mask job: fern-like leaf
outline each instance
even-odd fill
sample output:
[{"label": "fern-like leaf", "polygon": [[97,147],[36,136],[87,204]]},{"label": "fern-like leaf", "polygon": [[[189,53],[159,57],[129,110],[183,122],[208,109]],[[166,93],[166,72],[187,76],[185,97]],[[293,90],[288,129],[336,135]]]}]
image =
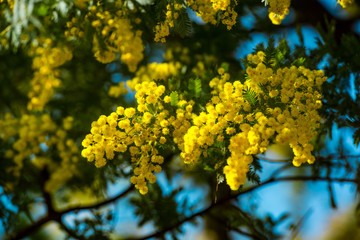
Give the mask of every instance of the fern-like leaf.
[{"label": "fern-like leaf", "polygon": [[178,18],[174,21],[174,31],[182,37],[182,38],[189,35],[192,29],[191,21],[185,9],[183,9],[178,12],[179,14]]},{"label": "fern-like leaf", "polygon": [[199,98],[202,91],[201,79],[195,79],[194,83],[195,85],[194,92],[195,90],[195,97],[198,98]]},{"label": "fern-like leaf", "polygon": [[245,90],[244,89],[243,95],[245,99],[249,102],[251,106],[254,106],[258,104],[258,98],[255,92],[255,91],[250,88],[249,88]]},{"label": "fern-like leaf", "polygon": [[175,92],[173,92],[170,94],[171,102],[171,106],[177,106],[178,102],[178,94],[175,90]]}]

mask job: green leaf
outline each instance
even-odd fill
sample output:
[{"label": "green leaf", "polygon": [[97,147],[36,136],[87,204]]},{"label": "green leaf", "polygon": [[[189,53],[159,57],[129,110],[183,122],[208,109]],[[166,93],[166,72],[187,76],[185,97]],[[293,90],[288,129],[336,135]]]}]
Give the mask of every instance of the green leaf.
[{"label": "green leaf", "polygon": [[171,102],[171,106],[177,106],[178,102],[178,93],[175,91],[170,94]]},{"label": "green leaf", "polygon": [[275,46],[275,42],[273,38],[270,38],[268,42],[268,45],[264,52],[265,54],[265,59],[264,63],[267,67],[271,67],[271,66],[273,62],[273,58],[274,60],[277,52]]},{"label": "green leaf", "polygon": [[222,67],[225,71],[226,72],[230,71],[229,70],[229,63],[225,63],[225,62],[221,64],[221,69]]},{"label": "green leaf", "polygon": [[286,40],[284,39],[280,41],[278,47],[278,49],[282,54],[284,56],[290,52],[290,49],[288,45]]},{"label": "green leaf", "polygon": [[195,80],[191,78],[190,80],[189,78],[188,90],[189,88],[190,92],[193,92],[195,89]]},{"label": "green leaf", "polygon": [[360,140],[360,128],[356,130],[353,135],[354,140],[354,144],[358,147]]},{"label": "green leaf", "polygon": [[276,55],[276,59],[278,63],[279,62],[280,63],[284,60],[285,56],[281,51],[278,51]]},{"label": "green leaf", "polygon": [[304,37],[302,31],[301,26],[299,23],[296,27],[297,34],[299,38],[299,40],[302,46],[304,45]]},{"label": "green leaf", "polygon": [[253,162],[251,164],[255,171],[259,171],[260,172],[262,171],[262,167],[261,165],[258,157],[254,156]]},{"label": "green leaf", "polygon": [[152,114],[154,114],[156,110],[156,107],[152,104],[148,104],[147,107],[148,111]]},{"label": "green leaf", "polygon": [[261,83],[258,84],[258,85],[262,91],[263,92],[267,95],[268,95],[269,91],[266,86],[267,85],[265,85]]},{"label": "green leaf", "polygon": [[247,179],[252,182],[258,184],[260,184],[260,178],[259,176],[254,170],[250,169],[247,173]]},{"label": "green leaf", "polygon": [[251,106],[254,106],[258,104],[258,98],[255,92],[250,88],[249,88],[245,90],[244,89],[243,94],[244,98],[249,102]]},{"label": "green leaf", "polygon": [[301,57],[301,58],[296,59],[292,64],[293,65],[298,66],[296,67],[303,66],[306,60],[306,59]]},{"label": "green leaf", "polygon": [[192,29],[191,21],[185,9],[183,9],[178,12],[179,15],[177,19],[175,19],[174,24],[174,31],[182,37],[182,38],[189,35]]},{"label": "green leaf", "polygon": [[189,82],[188,87],[189,91],[197,98],[201,98],[200,97],[202,90],[201,79],[197,79],[199,78],[195,79],[190,79]]},{"label": "green leaf", "polygon": [[160,22],[165,21],[166,17],[166,8],[168,3],[167,0],[161,0],[159,1],[154,1],[155,3],[155,16],[158,22]]},{"label": "green leaf", "polygon": [[48,13],[48,8],[45,4],[41,4],[37,10],[36,13],[37,11],[37,15],[42,16],[46,16]]},{"label": "green leaf", "polygon": [[201,79],[195,79],[195,90],[194,88],[195,92],[195,97],[198,98],[199,98],[202,91]]}]

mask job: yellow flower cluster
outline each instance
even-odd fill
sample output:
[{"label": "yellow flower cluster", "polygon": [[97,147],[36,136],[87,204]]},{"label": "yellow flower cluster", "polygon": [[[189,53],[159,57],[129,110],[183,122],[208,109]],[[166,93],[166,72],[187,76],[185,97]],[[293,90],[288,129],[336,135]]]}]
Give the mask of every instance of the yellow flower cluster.
[{"label": "yellow flower cluster", "polygon": [[121,95],[127,94],[128,92],[127,88],[126,87],[124,82],[119,82],[117,85],[113,86],[111,86],[108,92],[108,95],[115,98],[119,97]]},{"label": "yellow flower cluster", "polygon": [[[221,22],[226,25],[228,30],[229,30],[236,24],[237,14],[234,9],[231,5],[231,1],[229,0],[188,0],[187,3],[190,8],[196,12],[198,16],[200,16],[205,23],[217,24],[217,16],[220,10],[221,18]],[[238,3],[235,1],[235,5]]]},{"label": "yellow flower cluster", "polygon": [[174,20],[178,18],[179,16],[179,11],[184,7],[180,4],[174,3],[176,4],[169,4],[167,5],[166,18],[163,22],[159,23],[155,26],[154,33],[155,31],[155,36],[154,40],[157,42],[161,41],[162,43],[166,42],[166,41],[165,37],[169,35],[170,33],[170,28],[174,28]]},{"label": "yellow flower cluster", "polygon": [[101,49],[97,41],[96,36],[94,36],[94,54],[97,60],[104,63],[108,63],[114,61],[116,57],[115,53],[121,53],[120,60],[128,66],[130,72],[134,72],[136,69],[138,64],[143,58],[144,45],[141,38],[142,32],[139,30],[135,31],[132,26],[124,11],[119,11],[115,14],[113,14],[108,11],[104,11],[100,8],[93,6],[87,17],[92,20],[92,25],[103,39],[107,49]]},{"label": "yellow flower cluster", "polygon": [[251,112],[251,105],[242,98],[243,85],[238,81],[233,84],[228,82],[224,84],[222,88],[223,90],[214,96],[206,106],[206,112],[201,112],[200,114],[193,117],[193,126],[188,131],[184,137],[185,150],[181,155],[185,163],[190,163],[194,162],[203,154],[206,158],[207,154],[206,151],[209,147],[214,145],[216,141],[221,143],[224,139],[224,132],[228,135],[232,135],[237,131],[231,123],[235,123],[239,124],[243,122],[243,115],[237,114],[241,111]]},{"label": "yellow flower cluster", "polygon": [[[217,15],[220,14],[222,23],[227,26],[228,31],[236,24],[237,14],[234,9],[231,5],[231,0],[187,0],[186,5],[196,12],[198,16],[200,16],[205,23],[217,24]],[[155,34],[154,40],[157,42],[166,42],[166,38],[170,33],[170,29],[174,27],[174,22],[179,16],[179,11],[187,6],[179,4],[175,3],[176,4],[168,4],[166,12],[166,19],[162,22],[158,23],[154,30]],[[235,0],[235,6],[237,3]]]},{"label": "yellow flower cluster", "polygon": [[66,26],[68,30],[65,31],[65,35],[69,40],[79,38],[83,38],[84,36],[84,31],[81,29],[84,29],[85,25],[85,23],[84,22],[80,22],[76,17],[73,17],[71,20],[66,23]]},{"label": "yellow flower cluster", "polygon": [[[183,48],[177,47],[173,49],[169,49],[164,53],[165,62],[161,63],[153,62],[139,68],[136,72],[135,77],[127,81],[126,80],[126,87],[123,81],[118,84],[110,87],[108,94],[113,97],[119,97],[120,95],[128,93],[127,87],[132,91],[135,91],[135,86],[140,83],[145,82],[149,82],[155,80],[167,80],[174,76],[178,75],[185,65],[191,65],[192,60],[197,64],[190,71],[195,74],[199,77],[203,77],[205,72],[205,67],[212,64],[216,62],[216,60],[213,56],[196,54],[190,59],[189,52],[189,48]],[[224,78],[228,77],[228,73],[221,77]],[[176,55],[176,59],[179,59],[179,61],[175,61],[174,55]]]},{"label": "yellow flower cluster", "polygon": [[230,77],[229,73],[226,73],[224,68],[219,68],[218,71],[219,76],[220,74],[220,78],[218,77],[213,78],[210,82],[209,85],[213,90],[212,90],[211,94],[215,95],[218,94],[223,91],[224,84],[230,79]]},{"label": "yellow flower cluster", "polygon": [[348,7],[349,6],[354,3],[354,0],[338,0],[337,3],[338,3],[344,8]]},{"label": "yellow flower cluster", "polygon": [[230,4],[230,0],[211,0],[213,7],[216,11],[223,10],[221,11],[226,11],[227,8]]},{"label": "yellow flower cluster", "polygon": [[[142,31],[134,29],[127,13],[128,9],[121,1],[115,4],[117,11],[110,11],[104,10],[101,4],[91,6],[85,17],[85,22],[89,22],[96,32],[93,39],[93,49],[95,58],[100,62],[105,63],[113,62],[116,58],[116,54],[120,54],[120,60],[127,65],[130,72],[135,72],[137,66],[143,57],[144,46],[141,37]],[[67,29],[64,34],[70,39],[82,38],[84,34],[85,23],[74,16],[67,24]],[[84,9],[88,1],[78,1],[77,6]],[[135,19],[135,23],[140,23],[141,19]]]},{"label": "yellow flower cluster", "polygon": [[[171,116],[168,121],[171,123],[172,137],[173,142],[177,145],[181,152],[183,152],[185,148],[185,144],[184,137],[188,130],[191,126],[192,113],[194,102],[192,101],[181,100],[177,104],[179,108],[176,110],[176,114],[175,116]],[[171,99],[170,100],[170,96],[165,96],[164,98],[164,102],[169,103]]]},{"label": "yellow flower cluster", "polygon": [[[18,177],[23,166],[25,159],[30,159],[34,165],[40,168],[47,166],[50,173],[50,179],[46,182],[45,187],[48,192],[53,192],[61,186],[77,172],[76,168],[74,164],[78,161],[78,154],[79,150],[74,140],[67,138],[67,130],[71,129],[73,120],[72,117],[65,118],[62,127],[58,127],[48,114],[44,114],[39,116],[23,114],[20,119],[14,117],[8,112],[0,122],[0,138],[5,142],[10,142],[12,145],[12,149],[8,149],[5,154],[6,159],[12,159],[16,165],[8,168],[7,171]],[[61,158],[61,163],[57,163],[51,159],[53,158],[50,148],[55,148],[56,158]]]},{"label": "yellow flower cluster", "polygon": [[193,58],[189,56],[190,51],[189,48],[181,46],[177,46],[173,48],[168,48],[164,55],[165,60],[169,62],[178,60],[185,65],[189,65],[193,59]]},{"label": "yellow flower cluster", "polygon": [[[52,161],[48,164],[49,170],[51,174],[50,179],[46,182],[45,186],[45,190],[49,192],[53,193],[67,181],[75,175],[79,174],[78,169],[76,165],[79,159],[79,149],[75,141],[67,137],[67,131],[72,128],[73,117],[68,117],[63,120],[63,124],[62,129],[58,129],[55,133],[50,139],[49,146],[56,146],[57,151],[61,159],[61,163],[56,164]],[[39,163],[39,167],[45,162],[40,160]],[[36,164],[37,158],[34,159],[34,164]]]},{"label": "yellow flower cluster", "polygon": [[0,4],[8,4],[11,11],[12,10],[13,10],[15,3],[15,1],[13,0],[0,0]]},{"label": "yellow flower cluster", "polygon": [[[273,24],[277,25],[281,24],[282,20],[286,17],[285,16],[289,14],[289,9],[291,2],[291,0],[265,0],[265,4],[269,3],[270,6],[268,10],[269,14],[269,18],[272,22]],[[344,9],[345,8],[349,6],[354,3],[354,0],[338,0],[337,3],[341,5]]]},{"label": "yellow flower cluster", "polygon": [[203,78],[205,73],[206,73],[206,67],[217,63],[217,59],[214,56],[206,54],[198,54],[192,53],[192,55],[190,58],[190,52],[189,48],[177,46],[173,48],[168,48],[164,55],[166,61],[169,62],[173,62],[177,60],[181,63],[175,62],[178,65],[179,69],[187,69],[189,66],[196,65],[191,68],[191,72],[195,74],[197,76],[201,78]]},{"label": "yellow flower cluster", "polygon": [[30,101],[28,104],[28,110],[42,110],[46,104],[52,97],[54,94],[54,88],[58,87],[61,83],[60,77],[60,72],[58,68],[60,66],[72,58],[72,53],[68,48],[64,47],[54,47],[51,39],[46,39],[41,41],[43,43],[38,46],[34,46],[29,52],[29,55],[33,57],[33,63],[32,67],[34,70],[34,74],[33,78],[31,82],[31,90],[28,94]]},{"label": "yellow flower cluster", "polygon": [[[252,155],[265,152],[270,143],[276,142],[283,144],[288,143],[293,150],[294,154],[293,165],[298,166],[305,162],[313,163],[315,159],[312,153],[313,147],[310,142],[315,135],[321,119],[317,111],[322,106],[320,90],[323,83],[326,79],[322,71],[313,71],[303,67],[278,68],[266,67],[264,63],[265,53],[260,51],[254,55],[250,54],[247,59],[250,65],[246,70],[247,77],[245,81],[230,82],[230,76],[222,67],[218,69],[219,76],[212,79],[209,84],[212,89],[213,96],[206,106],[206,110],[197,115],[192,114],[194,102],[183,100],[181,96],[175,109],[169,95],[164,95],[165,87],[147,79],[135,87],[138,105],[137,110],[133,108],[124,109],[120,107],[108,116],[102,116],[92,124],[91,134],[87,135],[83,142],[84,149],[81,155],[91,161],[95,160],[95,166],[100,167],[106,165],[106,159],[114,159],[116,151],[124,156],[130,154],[134,175],[130,180],[143,195],[148,191],[145,181],[155,182],[154,172],[160,171],[163,159],[159,154],[157,147],[160,144],[177,144],[182,160],[186,163],[194,163],[202,156],[207,157],[211,151],[216,150],[227,156],[227,164],[223,169],[228,185],[234,190],[238,189],[245,181],[249,166],[253,159]],[[172,53],[166,53],[167,57],[171,58]]]},{"label": "yellow flower cluster", "polygon": [[146,194],[148,190],[146,180],[153,184],[156,180],[154,173],[158,173],[162,170],[161,165],[165,159],[158,152],[157,146],[164,144],[171,140],[180,145],[182,144],[182,138],[187,129],[190,125],[190,122],[185,120],[191,118],[192,105],[183,100],[179,102],[179,106],[184,107],[184,110],[180,108],[176,110],[176,116],[171,116],[169,111],[165,109],[164,105],[170,106],[170,96],[163,96],[166,88],[162,85],[157,86],[155,82],[144,82],[136,86],[136,97],[138,104],[137,109],[118,107],[116,111],[107,116],[103,115],[96,121],[92,122],[91,133],[86,136],[82,143],[83,147],[82,156],[88,159],[88,161],[95,161],[95,167],[103,167],[106,163],[106,159],[110,160],[114,158],[116,153],[130,153],[134,176],[130,178],[132,182],[141,194]]},{"label": "yellow flower cluster", "polygon": [[81,9],[82,9],[86,8],[91,0],[75,0],[74,3],[74,5]]},{"label": "yellow flower cluster", "polygon": [[179,69],[181,68],[181,64],[178,62],[171,62],[159,63],[153,62],[155,63],[150,63],[145,66],[142,66],[136,73],[135,77],[132,79],[127,81],[126,83],[129,88],[133,91],[135,90],[135,86],[140,83],[145,82],[149,82],[155,80],[166,80],[171,77],[174,76],[179,73]]},{"label": "yellow flower cluster", "polygon": [[269,17],[273,24],[277,25],[281,24],[281,22],[289,12],[289,8],[290,6],[291,0],[270,0],[268,1],[270,6],[268,10],[269,14]]},{"label": "yellow flower cluster", "polygon": [[[249,166],[252,161],[252,155],[261,153],[265,151],[270,142],[289,143],[294,153],[293,165],[298,166],[305,162],[313,163],[315,159],[311,153],[313,146],[309,143],[316,134],[316,130],[319,126],[320,117],[317,111],[322,105],[320,90],[322,84],[326,79],[322,71],[312,71],[303,67],[282,68],[275,71],[271,68],[267,68],[261,61],[265,56],[263,52],[258,52],[255,56],[249,55],[248,60],[257,66],[253,68],[249,66],[246,71],[249,78],[243,83],[236,81],[232,83],[226,81],[221,88],[211,83],[211,87],[217,89],[210,102],[206,107],[206,111],[193,117],[193,124],[184,137],[185,148],[181,155],[185,163],[196,162],[201,155],[207,156],[207,150],[223,142],[225,138],[230,138],[230,143],[227,147],[231,155],[227,160],[227,165],[223,169],[228,184],[233,190],[237,190],[245,181]],[[220,74],[224,74],[222,69],[219,69]]]},{"label": "yellow flower cluster", "polygon": [[[155,80],[167,80],[174,76],[178,75],[185,66],[191,65],[192,61],[197,64],[190,71],[195,74],[199,77],[203,77],[205,72],[205,67],[210,65],[216,62],[216,60],[213,56],[196,54],[190,59],[189,52],[191,51],[187,48],[176,47],[174,48],[168,48],[164,55],[165,61],[166,62],[160,63],[153,62],[139,68],[136,72],[135,77],[127,81],[125,86],[124,82],[120,82],[116,85],[110,87],[108,94],[113,97],[118,97],[123,94],[127,94],[128,92],[127,88],[130,88],[131,91],[135,91],[135,86],[140,83],[145,82],[149,82]],[[225,74],[224,76],[225,80],[228,75],[229,74]]]},{"label": "yellow flower cluster", "polygon": [[118,97],[121,95],[128,93],[127,87],[129,87],[131,91],[135,91],[135,86],[140,83],[145,82],[149,82],[155,80],[166,80],[172,76],[174,76],[178,73],[181,66],[180,62],[173,62],[159,63],[153,62],[155,63],[149,63],[148,65],[140,67],[140,68],[136,73],[135,77],[127,81],[126,82],[126,87],[124,82],[119,82],[116,86],[111,86],[109,90],[108,95],[112,97]]}]

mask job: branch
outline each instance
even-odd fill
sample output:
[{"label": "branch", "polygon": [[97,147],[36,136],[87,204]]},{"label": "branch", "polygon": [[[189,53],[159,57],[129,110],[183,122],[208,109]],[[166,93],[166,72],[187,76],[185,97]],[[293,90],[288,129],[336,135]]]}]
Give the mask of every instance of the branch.
[{"label": "branch", "polygon": [[[331,155],[324,156],[318,155],[320,156],[315,156],[317,160],[324,160],[341,159],[356,158],[360,158],[360,155],[351,155],[333,154],[329,154]],[[265,157],[261,155],[257,155],[257,156],[259,159],[260,160],[273,163],[288,163],[292,161],[292,158],[286,159],[274,159]]]},{"label": "branch", "polygon": [[322,160],[341,159],[356,158],[360,158],[360,155],[351,155],[335,154],[331,154],[327,156],[316,156],[317,159]]},{"label": "branch", "polygon": [[253,239],[257,240],[261,240],[265,239],[266,240],[266,238],[259,238],[255,235],[253,235],[249,233],[243,231],[237,228],[231,227],[229,227],[230,230],[242,235],[249,237],[251,237]]},{"label": "branch", "polygon": [[61,215],[56,211],[54,206],[53,204],[52,197],[49,192],[47,192],[45,188],[45,184],[50,178],[49,172],[46,166],[41,172],[40,179],[40,183],[42,194],[44,198],[47,209],[47,214],[51,219],[55,220],[59,220],[61,219]]},{"label": "branch", "polygon": [[282,160],[278,159],[267,158],[263,156],[258,156],[259,160],[260,160],[273,163],[288,163],[292,161],[292,158]]},{"label": "branch", "polygon": [[97,208],[112,203],[125,196],[134,189],[134,185],[130,185],[126,190],[112,198],[102,201],[102,202],[86,206],[79,206],[70,208],[62,211],[58,211],[54,210],[50,213],[49,211],[46,216],[43,217],[29,226],[18,232],[12,236],[10,236],[9,240],[19,240],[26,237],[30,235],[41,228],[43,225],[51,221],[55,221],[59,222],[62,216],[70,212],[81,210],[85,210]]},{"label": "branch", "polygon": [[297,224],[293,227],[291,237],[290,239],[296,239],[296,236],[299,234],[300,230],[304,223],[307,218],[311,215],[312,211],[312,209],[308,209],[305,214],[301,217]]},{"label": "branch", "polygon": [[64,210],[59,213],[63,214],[66,214],[70,212],[82,210],[87,210],[91,209],[98,208],[116,201],[121,198],[125,196],[130,192],[135,189],[134,185],[132,183],[126,190],[121,193],[117,195],[112,198],[105,200],[102,202],[86,206],[78,206],[72,207],[68,209]]},{"label": "branch", "polygon": [[276,170],[271,174],[270,178],[275,178],[275,176],[279,174],[288,169],[293,167],[293,165],[290,161],[289,163],[284,165]]},{"label": "branch", "polygon": [[231,224],[226,224],[226,222],[222,221],[224,220],[212,214],[209,214],[209,216],[220,224],[223,225],[225,225],[229,230],[234,231],[242,235],[249,237],[253,239],[260,240],[266,240],[266,238],[260,235],[256,235],[248,232],[246,232],[238,228],[231,226]]},{"label": "branch", "polygon": [[140,240],[153,238],[161,236],[175,228],[176,228],[187,222],[188,222],[197,217],[203,215],[207,213],[213,209],[225,203],[242,195],[246,194],[263,187],[270,184],[278,182],[289,181],[316,181],[339,182],[352,183],[359,184],[358,180],[354,179],[336,178],[323,177],[311,176],[288,176],[290,177],[271,178],[265,181],[258,185],[250,187],[241,192],[231,195],[228,197],[220,200],[216,203],[214,203],[204,209],[193,214],[176,223],[161,230],[145,236],[138,238],[127,238],[127,240]]},{"label": "branch", "polygon": [[44,217],[33,223],[33,224],[18,232],[14,235],[9,238],[9,240],[19,240],[24,238],[30,235],[35,232],[35,231],[39,229],[45,224],[52,220],[50,216],[48,215]]}]

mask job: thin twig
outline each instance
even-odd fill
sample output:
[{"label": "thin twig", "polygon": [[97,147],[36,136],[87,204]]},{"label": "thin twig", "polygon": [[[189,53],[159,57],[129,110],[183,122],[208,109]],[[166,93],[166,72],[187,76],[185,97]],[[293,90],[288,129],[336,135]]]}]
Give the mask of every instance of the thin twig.
[{"label": "thin twig", "polygon": [[287,163],[289,164],[284,165],[276,170],[271,174],[270,178],[274,178],[279,174],[289,168],[293,167],[293,164],[291,163]]},{"label": "thin twig", "polygon": [[312,209],[311,208],[306,211],[306,212],[301,218],[295,226],[294,226],[290,239],[295,240],[300,231],[300,230],[304,223],[307,217],[308,218],[312,212]]},{"label": "thin twig", "polygon": [[70,212],[82,210],[87,210],[97,208],[111,203],[114,202],[123,197],[135,189],[134,185],[130,185],[126,190],[119,194],[113,197],[98,203],[90,205],[84,206],[78,206],[72,207],[68,209],[64,210],[59,213],[64,214],[65,214]]},{"label": "thin twig", "polygon": [[258,156],[259,160],[260,160],[273,163],[287,163],[292,161],[292,158],[286,159],[275,159],[269,158],[262,156]]},{"label": "thin twig", "polygon": [[[331,155],[323,156],[320,155],[315,157],[317,158],[315,159],[320,160],[341,159],[356,158],[360,158],[360,155],[351,155],[333,154],[329,154]],[[287,163],[292,161],[293,160],[292,158],[286,159],[275,159],[269,158],[259,155],[258,156],[259,160],[260,160],[273,163]]]}]

